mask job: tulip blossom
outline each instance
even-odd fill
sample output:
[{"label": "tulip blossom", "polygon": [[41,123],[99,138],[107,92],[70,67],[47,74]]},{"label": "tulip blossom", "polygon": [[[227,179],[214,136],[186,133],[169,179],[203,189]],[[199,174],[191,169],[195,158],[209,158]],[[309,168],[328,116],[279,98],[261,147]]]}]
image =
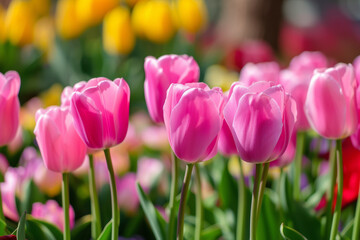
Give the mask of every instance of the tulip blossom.
[{"label": "tulip blossom", "polygon": [[[55,200],[49,200],[44,204],[37,202],[33,204],[32,209],[31,215],[35,218],[43,220],[51,223],[55,225],[64,232],[64,221],[63,210]],[[74,210],[71,205],[69,208],[70,224],[70,228],[73,228],[75,221],[75,214]]]},{"label": "tulip blossom", "polygon": [[85,158],[87,149],[86,146],[78,134],[75,129],[73,120],[70,114],[68,107],[57,107],[53,106],[46,109],[39,110],[36,114],[36,126],[34,132],[46,167],[52,171],[61,172],[68,172],[73,171],[79,167],[83,162]]},{"label": "tulip blossom", "polygon": [[224,117],[233,135],[238,152],[241,158],[245,161],[253,163],[259,163],[268,162],[274,160],[283,154],[289,142],[296,119],[296,108],[294,100],[286,93],[281,85],[273,85],[269,82],[258,82],[248,87],[246,87],[239,83],[234,83],[230,91],[228,102],[224,109]]},{"label": "tulip blossom", "polygon": [[174,152],[178,158],[189,163],[193,163],[210,159],[217,153],[217,146],[219,133],[222,126],[223,116],[222,117],[223,100],[222,91],[218,88],[210,89],[205,83],[190,83],[185,85],[179,84],[174,84],[170,85],[164,105],[164,119],[169,141]]},{"label": "tulip blossom", "polygon": [[193,58],[186,55],[165,55],[157,59],[151,57],[147,57],[144,64],[145,74],[145,81],[144,86],[145,98],[150,115],[153,121],[160,123],[164,121],[163,112],[163,107],[165,100],[167,91],[171,83],[179,83],[184,84],[194,82],[198,82],[200,73],[199,66]]},{"label": "tulip blossom", "polygon": [[290,165],[293,161],[295,157],[296,147],[296,132],[294,131],[289,141],[289,143],[286,149],[282,155],[277,159],[271,162],[270,165],[272,167],[284,167]]},{"label": "tulip blossom", "polygon": [[278,63],[274,62],[267,62],[265,63],[259,63],[257,64],[249,63],[244,66],[240,73],[239,82],[240,82],[246,86],[249,86],[256,82],[262,81],[273,82],[271,83],[276,83],[279,81],[280,67]]},{"label": "tulip blossom", "polygon": [[284,87],[286,92],[290,93],[296,102],[298,117],[296,125],[296,128],[300,130],[306,130],[310,128],[310,126],[305,115],[304,110],[304,106],[307,93],[311,78],[314,70],[318,68],[323,68],[327,67],[327,60],[325,56],[319,52],[304,52],[298,56],[293,58],[290,64],[289,69],[283,70],[280,74],[280,82]]},{"label": "tulip blossom", "polygon": [[[357,112],[358,120],[360,116],[360,56],[354,60],[354,66],[355,74],[357,85],[356,94]],[[352,145],[358,149],[360,149],[360,125],[358,124],[354,133],[351,137]]]},{"label": "tulip blossom", "polygon": [[18,97],[20,86],[20,78],[17,72],[13,71],[9,71],[4,75],[0,73],[0,146],[5,145],[11,142],[11,141],[15,136],[17,132],[19,124],[19,113],[20,105]]},{"label": "tulip blossom", "polygon": [[19,180],[19,177],[17,173],[15,168],[9,168],[5,174],[5,182],[1,183],[0,182],[1,188],[2,206],[4,215],[8,218],[14,221],[18,221],[19,219],[19,215],[16,206],[16,200],[15,196]]},{"label": "tulip blossom", "polygon": [[137,168],[136,177],[144,191],[148,192],[154,184],[160,177],[164,169],[163,165],[159,160],[151,158],[144,157],[140,159],[139,159]]},{"label": "tulip blossom", "polygon": [[130,214],[134,214],[137,210],[139,205],[139,198],[136,189],[136,174],[134,173],[128,173],[121,178],[116,179],[116,184],[118,200],[118,204],[120,207],[120,209],[122,209],[126,212]]},{"label": "tulip blossom", "polygon": [[358,119],[357,115],[355,89],[356,83],[354,75],[354,71],[353,66],[340,63],[335,66],[336,67],[315,71],[315,72],[311,80],[305,103],[305,113],[309,122],[313,129],[319,133],[323,137],[331,139],[342,139],[354,133],[358,124]]},{"label": "tulip blossom", "polygon": [[71,98],[70,111],[74,119],[75,127],[80,136],[89,148],[98,149],[105,149],[117,145],[123,141],[127,133],[129,113],[130,89],[124,79],[115,79],[113,82],[105,78],[95,78],[87,82],[86,85],[79,89],[74,89],[74,92]]}]

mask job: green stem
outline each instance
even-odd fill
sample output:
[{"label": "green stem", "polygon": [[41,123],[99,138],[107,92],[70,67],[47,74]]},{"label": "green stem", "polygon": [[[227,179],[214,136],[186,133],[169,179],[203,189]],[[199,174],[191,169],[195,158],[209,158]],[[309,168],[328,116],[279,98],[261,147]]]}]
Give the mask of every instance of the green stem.
[{"label": "green stem", "polygon": [[241,160],[239,157],[240,174],[238,180],[238,204],[237,219],[236,238],[237,240],[241,240],[244,239],[244,230],[246,211],[245,212],[246,204],[246,191],[245,184]]},{"label": "green stem", "polygon": [[92,237],[93,239],[97,239],[101,232],[101,220],[99,206],[98,197],[96,187],[95,177],[94,164],[93,155],[89,153],[89,187],[90,191],[91,209],[91,214],[92,218],[91,227]]},{"label": "green stem", "polygon": [[257,217],[257,213],[258,199],[260,180],[262,172],[262,164],[256,164],[256,171],[253,189],[251,206],[250,221],[250,240],[256,240],[256,229],[257,221],[256,223]]},{"label": "green stem", "polygon": [[[5,219],[3,211],[2,202],[1,187],[0,189],[0,220],[2,220],[5,224]],[[0,184],[1,186],[1,182]]]},{"label": "green stem", "polygon": [[170,211],[169,226],[168,235],[168,239],[174,239],[174,231],[176,224],[176,213],[175,200],[178,190],[178,162],[177,158],[173,152],[172,153],[172,174],[170,200],[169,205]]},{"label": "green stem", "polygon": [[338,180],[337,187],[337,193],[336,204],[332,223],[330,239],[335,240],[337,235],[340,218],[341,212],[341,207],[343,191],[343,169],[342,156],[342,152],[341,139],[337,139],[339,140],[336,140],[337,158],[337,182]]},{"label": "green stem", "polygon": [[269,163],[264,163],[263,166],[263,168],[261,180],[259,188],[258,202],[257,209],[257,217],[256,222],[257,222],[260,215],[261,208],[264,192],[266,187],[266,183],[268,174],[269,167]]},{"label": "green stem", "polygon": [[179,210],[178,215],[177,234],[178,235],[177,238],[179,240],[183,240],[183,231],[184,219],[185,207],[188,189],[189,189],[189,185],[190,183],[192,170],[194,165],[192,164],[187,164],[185,173],[184,180],[182,188],[181,195]]},{"label": "green stem", "polygon": [[353,228],[352,239],[353,240],[357,240],[359,239],[360,227],[360,184],[359,186],[359,190],[357,202],[356,211],[354,222]]},{"label": "green stem", "polygon": [[70,234],[70,228],[69,209],[69,173],[66,173],[66,172],[62,174],[62,201],[64,216],[64,222],[65,220],[64,226],[64,230],[63,239],[65,240],[69,240],[71,239]]},{"label": "green stem", "polygon": [[324,233],[325,237],[324,239],[329,239],[330,229],[331,229],[332,215],[332,208],[334,201],[334,191],[336,180],[336,175],[337,177],[336,170],[336,145],[332,144],[334,142],[330,141],[330,145],[331,149],[329,158],[330,168],[330,173],[329,171],[331,181],[327,193],[327,198],[326,215],[325,234]]},{"label": "green stem", "polygon": [[203,222],[202,196],[201,187],[201,177],[198,164],[195,164],[195,168],[196,188],[196,216],[195,235],[195,240],[200,240],[201,238],[201,233]]},{"label": "green stem", "polygon": [[295,200],[299,200],[300,196],[300,187],[301,181],[300,183],[301,175],[302,161],[302,157],[304,149],[305,132],[298,132],[297,135],[296,150],[296,154],[294,164],[294,189],[293,196]]},{"label": "green stem", "polygon": [[118,238],[118,228],[120,223],[118,207],[117,198],[116,185],[115,180],[115,176],[113,167],[110,153],[109,149],[104,149],[107,165],[110,176],[111,197],[112,211],[112,218],[113,222],[112,227],[112,240],[117,240]]}]

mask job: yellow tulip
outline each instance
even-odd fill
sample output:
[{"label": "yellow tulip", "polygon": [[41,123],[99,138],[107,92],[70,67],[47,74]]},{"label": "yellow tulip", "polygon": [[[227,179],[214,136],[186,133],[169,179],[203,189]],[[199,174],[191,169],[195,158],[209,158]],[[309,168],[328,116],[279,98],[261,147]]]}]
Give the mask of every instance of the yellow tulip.
[{"label": "yellow tulip", "polygon": [[93,26],[99,24],[103,19],[106,14],[113,9],[119,4],[119,0],[78,0],[77,3],[77,13],[84,26]]},{"label": "yellow tulip", "polygon": [[5,34],[7,38],[13,44],[22,46],[31,43],[33,38],[34,18],[33,12],[29,3],[30,2],[19,0],[11,1],[5,17]]},{"label": "yellow tulip", "polygon": [[218,65],[213,65],[209,67],[208,67],[205,73],[204,80],[211,88],[216,86],[221,88],[224,92],[229,90],[233,82],[237,82],[239,78],[239,74],[235,72],[227,70],[225,67]]},{"label": "yellow tulip", "polygon": [[3,42],[4,42],[5,38],[5,11],[1,5],[0,6],[0,43]]},{"label": "yellow tulip", "polygon": [[34,12],[37,17],[42,17],[48,15],[50,11],[51,4],[51,0],[29,0],[29,4],[30,4]]},{"label": "yellow tulip", "polygon": [[143,1],[139,1],[134,7],[131,16],[131,23],[134,31],[137,36],[145,38],[146,19],[146,15],[145,17],[147,2],[146,0],[141,0]]},{"label": "yellow tulip", "polygon": [[133,7],[140,1],[142,0],[126,0],[126,2],[129,6]]},{"label": "yellow tulip", "polygon": [[178,0],[177,5],[178,9],[179,27],[189,33],[194,34],[198,32],[206,25],[207,21],[207,9],[205,3],[201,0]]},{"label": "yellow tulip", "polygon": [[131,28],[130,14],[129,10],[125,7],[119,6],[114,9],[105,16],[103,26],[103,42],[105,51],[111,54],[127,54],[134,48],[135,38],[132,27]]},{"label": "yellow tulip", "polygon": [[44,92],[40,94],[40,98],[42,101],[44,108],[54,105],[60,105],[60,101],[61,95],[63,88],[60,84],[53,84],[49,89]]},{"label": "yellow tulip", "polygon": [[56,16],[55,21],[57,30],[60,36],[65,39],[69,39],[74,38],[78,36],[83,32],[84,28],[84,27],[77,14],[76,7],[76,1],[74,0],[60,0],[57,2],[56,11]]},{"label": "yellow tulip", "polygon": [[144,14],[145,36],[151,41],[158,43],[164,43],[168,41],[173,36],[175,32],[175,28],[173,20],[171,7],[168,1],[160,0],[154,0],[146,2],[146,8]]},{"label": "yellow tulip", "polygon": [[40,49],[44,54],[46,59],[50,56],[53,48],[54,42],[54,34],[55,36],[54,29],[54,24],[53,20],[49,17],[45,17],[38,20],[35,25],[34,32],[34,45]]}]

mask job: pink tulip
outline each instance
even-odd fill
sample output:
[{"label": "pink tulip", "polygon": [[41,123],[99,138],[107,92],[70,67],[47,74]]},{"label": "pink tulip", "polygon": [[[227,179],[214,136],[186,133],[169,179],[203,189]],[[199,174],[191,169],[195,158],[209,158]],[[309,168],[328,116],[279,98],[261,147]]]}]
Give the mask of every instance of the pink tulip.
[{"label": "pink tulip", "polygon": [[164,106],[164,119],[169,141],[172,148],[177,157],[187,162],[192,163],[207,160],[213,157],[217,152],[217,145],[219,133],[222,126],[223,116],[222,117],[223,99],[221,88],[216,88],[210,89],[205,83],[190,83],[185,85],[179,84],[171,84],[168,90]]},{"label": "pink tulip", "polygon": [[[235,142],[231,131],[225,119],[223,120],[223,124],[219,134],[218,147],[218,151],[219,149],[220,153],[226,156],[229,156],[237,154],[237,150]],[[226,92],[224,95],[226,99],[227,102],[228,100],[228,96],[225,96]]]},{"label": "pink tulip", "polygon": [[356,57],[353,63],[353,65],[355,72],[355,76],[359,86],[360,78],[360,55],[357,57]]},{"label": "pink tulip", "polygon": [[4,155],[2,154],[0,154],[0,172],[3,176],[5,174],[7,169],[8,169],[9,165],[8,161]]},{"label": "pink tulip", "polygon": [[293,132],[288,145],[286,149],[282,155],[277,159],[271,162],[270,165],[272,167],[284,167],[290,165],[293,161],[295,157],[296,149],[296,133],[294,130]]},{"label": "pink tulip", "polygon": [[150,115],[153,120],[154,121],[159,123],[164,122],[163,113],[163,107],[165,100],[167,90],[172,83],[180,83],[182,84],[194,82],[198,82],[200,73],[199,66],[193,58],[186,55],[165,55],[157,59],[150,57],[146,57],[144,65],[145,73],[145,79],[144,86],[145,98]]},{"label": "pink tulip", "polygon": [[6,145],[11,142],[11,141],[15,136],[17,132],[19,124],[19,117],[20,105],[18,97],[20,86],[20,78],[17,72],[13,71],[9,71],[4,75],[0,72],[0,146]]},{"label": "pink tulip", "polygon": [[123,178],[118,178],[116,179],[116,183],[118,202],[120,209],[130,214],[134,214],[137,210],[139,205],[139,200],[136,188],[136,177],[135,173],[127,173],[127,174],[122,177]]},{"label": "pink tulip", "polygon": [[315,71],[310,84],[305,103],[305,113],[309,122],[313,129],[319,133],[323,137],[331,139],[340,139],[349,136],[355,132],[358,122],[356,107],[355,89],[356,85],[354,74],[354,70],[351,64],[338,64],[333,68],[331,68]]},{"label": "pink tulip", "polygon": [[284,87],[286,92],[290,93],[296,102],[297,110],[298,117],[296,125],[296,129],[301,131],[310,129],[310,127],[304,111],[304,106],[307,93],[311,78],[313,73],[315,69],[320,68],[327,68],[327,60],[325,56],[319,52],[304,52],[298,56],[294,57],[290,63],[289,69],[281,71],[280,76],[280,82]]},{"label": "pink tulip", "polygon": [[[55,225],[60,229],[63,231],[64,229],[64,219],[63,210],[55,200],[49,200],[44,204],[37,202],[33,204],[32,209],[31,215],[35,218],[49,222]],[[75,220],[75,216],[74,209],[70,205],[69,208],[70,228],[74,227]]]},{"label": "pink tulip", "polygon": [[239,82],[240,82],[246,86],[249,86],[256,82],[263,81],[275,83],[279,82],[280,67],[278,63],[274,62],[267,62],[265,63],[256,63],[258,64],[249,63],[244,66],[240,73]]},{"label": "pink tulip", "polygon": [[269,82],[258,82],[248,87],[246,87],[239,83],[234,83],[231,88],[229,96],[229,100],[224,109],[224,117],[232,132],[239,155],[245,161],[253,163],[259,163],[268,162],[274,160],[283,154],[289,142],[296,119],[296,108],[295,101],[286,93],[281,85],[274,85]]},{"label": "pink tulip", "polygon": [[[354,64],[355,75],[357,84],[356,93],[357,112],[357,116],[359,120],[360,116],[360,56],[359,56],[354,60],[353,64]],[[358,124],[354,133],[351,137],[351,139],[352,143],[355,148],[360,149],[360,125]]]},{"label": "pink tulip", "polygon": [[164,169],[164,166],[161,161],[151,158],[150,158],[143,157],[138,160],[138,164],[137,168],[136,177],[140,184],[144,190],[144,191],[148,192],[160,177]]},{"label": "pink tulip", "polygon": [[74,123],[69,111],[69,107],[57,107],[53,106],[44,110],[43,108],[36,113],[36,126],[34,132],[46,167],[51,170],[57,172],[66,172],[73,171],[79,167],[83,162],[85,158],[87,149],[86,146],[76,131],[74,125]]},{"label": "pink tulip", "polygon": [[129,116],[130,89],[124,79],[115,79],[113,82],[105,78],[95,78],[90,80],[83,87],[77,90],[74,86],[74,92],[71,97],[70,111],[74,119],[75,127],[80,136],[89,148],[98,149],[108,148],[116,145],[122,142],[126,135],[128,126]]},{"label": "pink tulip", "polygon": [[10,167],[6,173],[5,174],[5,182],[1,183],[1,188],[2,204],[4,215],[8,218],[14,221],[18,221],[19,220],[19,216],[17,210],[15,196],[19,179],[19,177],[16,172],[16,169]]}]

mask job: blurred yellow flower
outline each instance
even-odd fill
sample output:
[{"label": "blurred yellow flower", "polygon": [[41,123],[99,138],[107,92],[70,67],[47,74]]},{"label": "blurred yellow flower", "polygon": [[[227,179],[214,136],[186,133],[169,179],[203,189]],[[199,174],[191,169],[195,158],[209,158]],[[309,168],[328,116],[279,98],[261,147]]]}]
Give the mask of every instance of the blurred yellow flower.
[{"label": "blurred yellow flower", "polygon": [[5,11],[1,5],[0,6],[0,43],[3,42],[4,42],[5,38]]},{"label": "blurred yellow flower", "polygon": [[207,23],[207,9],[205,4],[203,0],[178,0],[177,5],[178,9],[178,13],[179,27],[189,33],[194,34],[200,31]]},{"label": "blurred yellow flower", "polygon": [[103,26],[103,42],[105,51],[111,54],[127,54],[134,48],[135,38],[132,27],[131,28],[130,14],[129,10],[125,7],[119,6],[114,9],[105,16]]},{"label": "blurred yellow flower", "polygon": [[136,4],[140,1],[142,0],[126,0],[126,2],[129,6],[134,7],[135,5]]},{"label": "blurred yellow flower", "polygon": [[84,26],[88,27],[96,25],[100,23],[108,12],[113,9],[119,4],[119,0],[77,0],[77,13]]},{"label": "blurred yellow flower", "polygon": [[239,77],[239,74],[235,72],[227,70],[225,67],[218,65],[213,65],[209,67],[208,67],[205,73],[204,80],[211,88],[216,87],[220,87],[224,91],[226,91],[230,89],[232,83],[238,81]]},{"label": "blurred yellow flower", "polygon": [[5,34],[7,38],[13,44],[22,46],[31,43],[33,38],[34,18],[33,12],[31,6],[28,1],[18,0],[11,1],[5,17]]},{"label": "blurred yellow flower", "polygon": [[69,39],[74,38],[78,36],[83,32],[84,28],[84,27],[77,14],[76,7],[76,1],[74,0],[59,0],[57,3],[56,9],[55,20],[57,31],[61,37],[65,39]]},{"label": "blurred yellow flower", "polygon": [[147,1],[145,0],[141,0],[143,1],[139,1],[134,7],[131,16],[131,23],[134,31],[137,36],[145,38],[146,19],[145,15],[146,11]]},{"label": "blurred yellow flower", "polygon": [[55,36],[54,29],[54,22],[52,18],[48,17],[45,17],[38,20],[35,25],[34,32],[34,45],[40,49],[44,54],[46,59],[50,56],[53,48],[54,42],[54,34]]},{"label": "blurred yellow flower", "polygon": [[63,88],[58,84],[54,84],[46,91],[40,94],[40,99],[42,100],[44,109],[45,108],[54,105],[60,105],[60,101],[61,95]]},{"label": "blurred yellow flower", "polygon": [[49,0],[29,0],[29,4],[30,4],[34,12],[37,17],[41,17],[45,16],[49,14],[51,5],[51,1]]},{"label": "blurred yellow flower", "polygon": [[173,20],[171,7],[169,1],[159,0],[154,0],[150,1],[147,1],[144,16],[145,33],[147,38],[151,41],[158,43],[164,43],[168,41],[173,36],[175,32],[175,28]]}]

